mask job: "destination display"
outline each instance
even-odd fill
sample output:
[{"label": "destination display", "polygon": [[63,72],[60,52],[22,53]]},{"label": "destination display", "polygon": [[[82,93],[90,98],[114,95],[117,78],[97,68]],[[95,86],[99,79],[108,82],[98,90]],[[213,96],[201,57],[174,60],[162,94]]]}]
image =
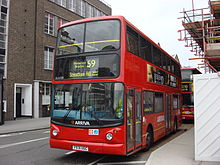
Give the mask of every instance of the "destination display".
[{"label": "destination display", "polygon": [[63,58],[55,60],[55,78],[56,80],[63,79],[80,79],[95,78],[110,77],[114,77],[118,76],[119,72],[119,56],[117,55],[111,54],[113,55],[108,55],[88,56],[82,56],[66,58],[64,60]]},{"label": "destination display", "polygon": [[177,81],[176,77],[173,76],[157,68],[152,66],[149,64],[147,64],[147,81],[156,83],[158,84],[165,85],[173,87],[177,87]]},{"label": "destination display", "polygon": [[182,92],[193,92],[193,84],[190,82],[186,82],[188,83],[183,82],[182,85]]},{"label": "destination display", "polygon": [[75,58],[71,60],[70,61],[70,62],[69,78],[73,78],[90,77],[98,77],[99,62],[99,58],[95,57],[83,57],[79,58]]}]

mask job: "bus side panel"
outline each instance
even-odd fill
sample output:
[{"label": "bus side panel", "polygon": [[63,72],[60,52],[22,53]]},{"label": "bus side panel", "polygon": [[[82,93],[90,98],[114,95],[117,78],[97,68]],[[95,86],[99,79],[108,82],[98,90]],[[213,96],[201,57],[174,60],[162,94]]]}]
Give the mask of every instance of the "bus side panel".
[{"label": "bus side panel", "polygon": [[161,138],[165,136],[166,135],[165,126],[165,116],[163,112],[162,113],[158,113],[154,114],[155,116],[155,122],[154,126],[155,124],[154,129],[155,127],[154,132],[154,141],[156,141]]},{"label": "bus side panel", "polygon": [[145,115],[144,117],[146,122],[146,126],[144,127],[143,128],[143,144],[146,145],[146,133],[149,126],[152,125],[153,129],[154,137],[154,141],[156,141],[162,137],[165,136],[165,127],[164,114],[162,113],[156,113],[158,114],[153,114]]},{"label": "bus side panel", "polygon": [[146,85],[146,79],[147,81],[146,75],[147,77],[147,71],[146,62],[142,59],[139,57],[135,56],[128,52],[126,52],[124,59],[125,65],[125,69],[124,73],[125,77],[125,83],[128,84],[130,85],[128,86],[133,86],[142,87]]}]

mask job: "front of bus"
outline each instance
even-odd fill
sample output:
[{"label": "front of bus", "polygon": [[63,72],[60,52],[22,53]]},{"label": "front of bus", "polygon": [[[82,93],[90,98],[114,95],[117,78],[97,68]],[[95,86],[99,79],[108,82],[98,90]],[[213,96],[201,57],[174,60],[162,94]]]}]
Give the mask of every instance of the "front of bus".
[{"label": "front of bus", "polygon": [[121,22],[119,18],[109,17],[94,19],[87,19],[73,22],[63,26],[59,29],[56,53],[54,63],[53,81],[52,102],[51,125],[51,131],[50,146],[53,148],[96,153],[126,155],[125,132],[126,128],[124,125],[124,86],[120,79],[120,75],[121,29]]}]

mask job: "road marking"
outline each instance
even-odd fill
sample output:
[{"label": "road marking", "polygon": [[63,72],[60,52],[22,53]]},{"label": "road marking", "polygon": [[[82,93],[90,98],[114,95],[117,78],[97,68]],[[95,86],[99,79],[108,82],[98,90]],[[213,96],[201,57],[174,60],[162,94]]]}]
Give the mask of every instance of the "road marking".
[{"label": "road marking", "polygon": [[0,139],[2,137],[8,137],[12,136],[21,135],[27,132],[21,132],[19,133],[14,133],[8,134],[0,135]]},{"label": "road marking", "polygon": [[127,162],[118,162],[104,163],[97,163],[97,165],[113,165],[116,164],[114,165],[118,164],[116,165],[120,164],[124,164],[122,165],[127,164],[146,164],[147,161],[131,161]]},{"label": "road marking", "polygon": [[104,156],[100,158],[86,165],[93,165],[107,157],[108,156]]},{"label": "road marking", "polygon": [[6,148],[18,145],[23,144],[34,142],[42,140],[49,139],[49,137],[45,137],[43,138],[35,139],[27,141],[26,141],[15,143],[3,145],[0,145],[0,149],[5,148]]},{"label": "road marking", "polygon": [[50,133],[50,130],[48,131],[43,132],[44,134],[49,133]]},{"label": "road marking", "polygon": [[72,151],[65,153],[67,155],[77,152],[75,151]]}]

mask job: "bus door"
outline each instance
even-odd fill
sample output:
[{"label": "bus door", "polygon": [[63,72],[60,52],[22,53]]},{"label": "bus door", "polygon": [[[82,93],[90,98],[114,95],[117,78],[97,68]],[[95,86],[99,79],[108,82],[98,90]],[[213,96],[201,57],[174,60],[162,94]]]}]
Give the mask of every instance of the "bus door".
[{"label": "bus door", "polygon": [[135,101],[136,105],[135,116],[135,148],[141,147],[141,143],[142,131],[142,113],[141,109],[142,111],[141,104],[142,106],[141,101],[141,90],[136,90],[136,92],[135,97],[136,95]]},{"label": "bus door", "polygon": [[170,94],[166,94],[166,99],[165,114],[165,120],[166,134],[170,133],[171,129],[171,95]]},{"label": "bus door", "polygon": [[141,122],[142,117],[141,114],[141,92],[140,90],[136,90],[133,88],[129,88],[127,91],[127,130],[127,151],[128,153],[140,147],[141,147],[141,129],[142,131]]}]

